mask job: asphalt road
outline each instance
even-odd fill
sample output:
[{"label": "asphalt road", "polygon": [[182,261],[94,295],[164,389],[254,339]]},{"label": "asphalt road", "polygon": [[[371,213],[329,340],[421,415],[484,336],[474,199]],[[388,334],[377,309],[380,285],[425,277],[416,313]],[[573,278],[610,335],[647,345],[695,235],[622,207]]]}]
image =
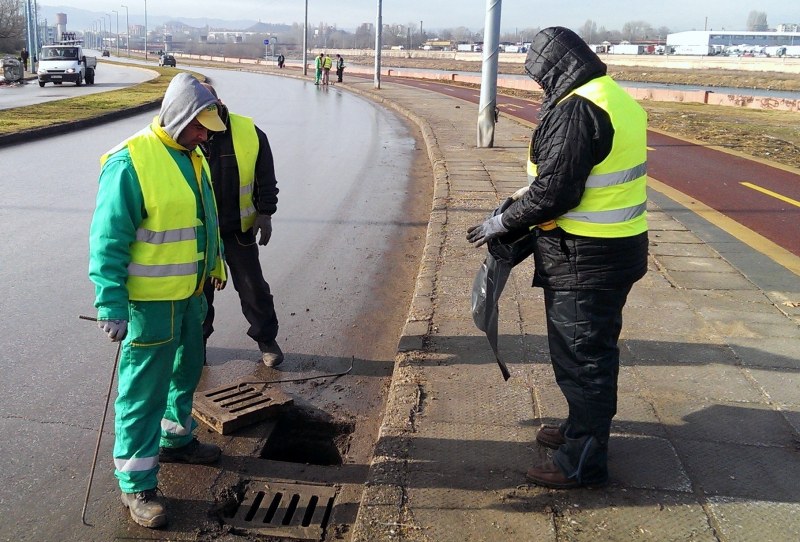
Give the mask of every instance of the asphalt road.
[{"label": "asphalt road", "polygon": [[[424,155],[408,128],[389,112],[350,94],[290,79],[237,72],[204,70],[212,78],[222,99],[235,111],[253,116],[271,139],[281,193],[271,242],[261,253],[262,265],[274,292],[281,329],[278,339],[288,358],[273,377],[286,378],[342,371],[354,359],[354,372],[340,379],[286,388],[298,402],[336,418],[347,418],[357,428],[348,460],[368,464],[395,355],[397,338],[407,313],[427,223],[431,189],[415,183],[414,167]],[[113,414],[109,412],[87,517],[94,527],[82,527],[80,517],[92,455],[116,349],[92,323],[77,319],[79,314],[93,315],[93,287],[87,277],[87,234],[94,206],[99,155],[150,121],[151,113],[66,135],[56,136],[0,149],[4,195],[0,210],[7,241],[0,246],[0,352],[0,453],[4,458],[0,491],[0,540],[109,540],[130,535],[131,524],[119,500],[110,458],[113,435]],[[248,337],[235,292],[231,286],[217,297],[216,331],[209,343],[209,371],[222,381],[263,369],[256,346]],[[201,386],[212,387],[215,378],[209,376]]]},{"label": "asphalt road", "polygon": [[98,61],[95,84],[91,85],[85,84],[79,87],[71,83],[65,83],[61,85],[48,84],[40,88],[36,79],[30,79],[21,84],[0,86],[0,110],[36,104],[54,100],[105,92],[116,90],[134,85],[157,77],[158,73],[152,70],[120,66],[109,62]]}]

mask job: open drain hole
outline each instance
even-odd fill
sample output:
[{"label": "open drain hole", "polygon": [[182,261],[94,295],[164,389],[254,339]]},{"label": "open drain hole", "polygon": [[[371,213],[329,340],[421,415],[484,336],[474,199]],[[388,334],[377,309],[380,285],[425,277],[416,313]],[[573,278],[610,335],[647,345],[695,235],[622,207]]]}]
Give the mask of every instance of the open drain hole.
[{"label": "open drain hole", "polygon": [[327,419],[295,408],[281,414],[261,453],[262,458],[278,461],[328,466],[341,465],[348,449],[351,436],[354,430],[354,423]]}]

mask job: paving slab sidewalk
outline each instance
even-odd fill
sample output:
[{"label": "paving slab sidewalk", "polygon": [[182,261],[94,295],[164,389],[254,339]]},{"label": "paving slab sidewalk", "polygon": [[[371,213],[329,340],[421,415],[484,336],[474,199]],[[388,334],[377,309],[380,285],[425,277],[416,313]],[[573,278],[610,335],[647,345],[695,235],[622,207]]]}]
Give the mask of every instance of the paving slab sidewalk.
[{"label": "paving slab sidewalk", "polygon": [[[526,182],[525,159],[531,128],[504,116],[497,125],[494,149],[476,149],[477,106],[454,98],[386,81],[375,91],[373,82],[349,81],[344,86],[405,115],[421,128],[432,166],[435,188],[427,239],[409,319],[402,336],[383,425],[352,536],[353,541],[404,540],[414,541],[599,540],[783,541],[800,539],[800,393],[796,380],[800,369],[800,284],[799,278],[742,245],[737,251],[751,251],[752,268],[732,266],[707,239],[710,227],[661,194],[650,191],[649,214],[651,252],[648,275],[634,286],[624,313],[618,413],[613,423],[610,450],[611,483],[604,489],[561,491],[528,485],[523,475],[529,466],[546,458],[548,453],[534,443],[535,432],[542,423],[556,423],[566,415],[566,405],[553,378],[548,356],[542,292],[530,287],[532,264],[525,262],[513,270],[500,305],[500,348],[513,376],[504,383],[486,338],[473,325],[470,312],[471,282],[486,253],[465,242],[466,228],[482,220],[503,199]],[[759,282],[766,270],[777,291]]]}]

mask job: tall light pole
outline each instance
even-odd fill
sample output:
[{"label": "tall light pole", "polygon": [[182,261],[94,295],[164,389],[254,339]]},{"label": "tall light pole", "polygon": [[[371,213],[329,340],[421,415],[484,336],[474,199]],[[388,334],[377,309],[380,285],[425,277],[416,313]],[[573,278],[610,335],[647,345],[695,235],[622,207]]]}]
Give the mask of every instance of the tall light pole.
[{"label": "tall light pole", "polygon": [[111,31],[112,29],[111,14],[106,13],[105,16],[107,16],[109,21],[108,29],[109,39],[110,37]]},{"label": "tall light pole", "polygon": [[382,24],[382,0],[377,0],[376,32],[375,45],[375,62],[374,85],[374,89],[380,89],[381,50]]},{"label": "tall light pole", "polygon": [[112,11],[116,16],[116,32],[115,36],[116,50],[116,55],[119,56],[119,14],[117,10],[112,10]]},{"label": "tall light pole", "polygon": [[308,0],[305,0],[305,13],[303,39],[303,54],[302,58],[303,66],[303,75],[306,76],[308,72],[307,51],[308,53],[307,37],[308,39]]},{"label": "tall light pole", "polygon": [[128,17],[129,13],[128,6],[126,5],[121,5],[121,7],[125,8],[126,14],[126,43],[127,55],[129,59],[130,57],[130,42],[129,44],[130,32],[129,19]]},{"label": "tall light pole", "polygon": [[144,23],[145,21],[144,30],[144,38],[145,60],[147,60],[148,53],[147,46],[147,36],[148,32],[147,21],[147,0],[144,0]]}]

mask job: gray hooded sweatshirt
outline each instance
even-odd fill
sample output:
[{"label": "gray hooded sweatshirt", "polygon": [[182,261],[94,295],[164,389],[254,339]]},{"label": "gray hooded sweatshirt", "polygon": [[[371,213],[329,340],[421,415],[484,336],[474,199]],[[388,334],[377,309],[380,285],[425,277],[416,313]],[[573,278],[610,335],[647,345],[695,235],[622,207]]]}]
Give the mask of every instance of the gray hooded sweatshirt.
[{"label": "gray hooded sweatshirt", "polygon": [[177,75],[172,79],[165,93],[159,115],[160,124],[171,138],[176,141],[181,133],[192,120],[204,109],[209,105],[216,104],[217,98],[195,78],[191,75],[185,72]]}]

